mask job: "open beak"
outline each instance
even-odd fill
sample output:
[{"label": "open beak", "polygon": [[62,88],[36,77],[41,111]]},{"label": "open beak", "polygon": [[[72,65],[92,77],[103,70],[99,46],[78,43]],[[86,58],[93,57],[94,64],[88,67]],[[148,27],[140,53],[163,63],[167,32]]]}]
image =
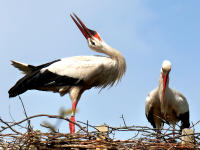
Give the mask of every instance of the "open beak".
[{"label": "open beak", "polygon": [[91,32],[93,30],[88,29],[84,24],[77,16],[77,15],[73,13],[74,17],[70,14],[71,17],[75,23],[78,27],[79,29],[82,33],[86,39],[91,38],[93,38],[93,36]]},{"label": "open beak", "polygon": [[163,98],[163,104],[164,102],[165,94],[166,84],[168,79],[168,75],[169,73],[168,72],[165,74],[162,73],[163,83],[163,96],[162,94]]}]

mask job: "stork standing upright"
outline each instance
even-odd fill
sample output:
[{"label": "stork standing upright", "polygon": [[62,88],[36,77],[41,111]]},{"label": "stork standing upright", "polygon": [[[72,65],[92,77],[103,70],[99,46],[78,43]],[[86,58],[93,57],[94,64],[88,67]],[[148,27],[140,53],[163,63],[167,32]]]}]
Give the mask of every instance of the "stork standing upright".
[{"label": "stork standing upright", "polygon": [[[71,121],[75,122],[75,113],[76,107],[83,92],[93,87],[104,88],[108,86],[113,86],[115,83],[120,81],[126,70],[126,63],[125,59],[121,53],[104,42],[97,32],[93,30],[88,29],[78,17],[74,14],[74,16],[70,15],[73,20],[76,24],[86,39],[88,43],[89,48],[99,53],[104,53],[109,57],[103,56],[78,56],[60,59],[44,64],[37,66],[30,65],[22,63],[16,61],[12,61],[12,65],[22,71],[26,75],[18,81],[9,91],[9,97],[14,97],[23,93],[29,90],[37,89],[35,90],[58,92],[62,96],[69,93],[70,97],[72,101],[72,108]],[[73,123],[69,123],[70,133],[75,133],[75,126]]]},{"label": "stork standing upright", "polygon": [[159,80],[159,84],[157,88],[150,92],[146,98],[145,111],[146,116],[148,120],[154,128],[158,129],[157,132],[160,132],[160,130],[163,126],[164,122],[171,124],[175,127],[176,123],[181,120],[181,125],[180,129],[182,130],[184,128],[189,128],[190,124],[189,119],[189,106],[187,101],[185,97],[179,92],[170,88],[169,85],[169,75],[171,68],[171,62],[167,60],[165,60],[162,65],[160,78]]}]

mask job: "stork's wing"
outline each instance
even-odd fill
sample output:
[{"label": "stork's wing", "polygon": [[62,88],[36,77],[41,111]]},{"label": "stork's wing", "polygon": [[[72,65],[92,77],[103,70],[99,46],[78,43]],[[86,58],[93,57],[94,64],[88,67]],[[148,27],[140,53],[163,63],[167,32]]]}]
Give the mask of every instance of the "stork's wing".
[{"label": "stork's wing", "polygon": [[109,72],[113,64],[113,62],[110,58],[99,56],[75,56],[77,57],[73,57],[61,59],[61,61],[59,61],[47,67],[42,69],[41,71],[43,71],[47,70],[53,73],[61,76],[65,76],[78,79],[80,80],[84,80],[85,81],[90,80],[94,77],[100,74],[102,74],[102,75]]},{"label": "stork's wing", "polygon": [[145,105],[145,114],[147,119],[155,129],[156,127],[156,121],[160,120],[157,118],[156,119],[155,113],[156,109],[160,109],[155,107],[157,107],[156,102],[159,101],[157,97],[157,89],[156,89],[152,91],[151,91],[146,98]]},{"label": "stork's wing", "polygon": [[151,104],[151,100],[149,96],[149,94],[146,99],[145,108],[145,114],[147,119],[151,124],[153,127],[153,128],[157,128],[156,127],[153,114],[153,106]]},{"label": "stork's wing", "polygon": [[190,120],[189,109],[189,105],[186,98],[179,92],[175,90],[172,89],[173,92],[175,96],[176,101],[175,108],[176,106],[176,110],[178,117],[181,121],[181,125],[180,129],[182,130],[184,128],[189,128],[190,126]]},{"label": "stork's wing", "polygon": [[189,111],[189,105],[186,98],[179,92],[173,89],[172,90],[175,96],[176,102],[176,106],[175,106],[177,110],[178,114],[182,114]]}]

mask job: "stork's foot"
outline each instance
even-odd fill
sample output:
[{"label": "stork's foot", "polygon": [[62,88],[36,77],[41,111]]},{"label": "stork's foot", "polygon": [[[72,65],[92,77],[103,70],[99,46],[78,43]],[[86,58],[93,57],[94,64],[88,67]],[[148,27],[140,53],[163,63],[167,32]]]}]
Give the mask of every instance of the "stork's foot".
[{"label": "stork's foot", "polygon": [[[75,131],[75,124],[70,122],[69,121],[70,134],[74,133]],[[71,116],[70,120],[74,122],[75,122],[75,116]]]}]

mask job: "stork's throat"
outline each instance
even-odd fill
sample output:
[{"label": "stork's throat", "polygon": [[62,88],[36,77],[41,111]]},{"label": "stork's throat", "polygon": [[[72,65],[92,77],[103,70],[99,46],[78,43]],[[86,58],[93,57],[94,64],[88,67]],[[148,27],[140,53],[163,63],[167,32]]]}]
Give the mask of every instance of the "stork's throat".
[{"label": "stork's throat", "polygon": [[166,86],[168,78],[168,73],[165,73],[165,75],[162,71],[163,84],[162,97],[162,102],[164,105],[164,101],[166,92]]}]

